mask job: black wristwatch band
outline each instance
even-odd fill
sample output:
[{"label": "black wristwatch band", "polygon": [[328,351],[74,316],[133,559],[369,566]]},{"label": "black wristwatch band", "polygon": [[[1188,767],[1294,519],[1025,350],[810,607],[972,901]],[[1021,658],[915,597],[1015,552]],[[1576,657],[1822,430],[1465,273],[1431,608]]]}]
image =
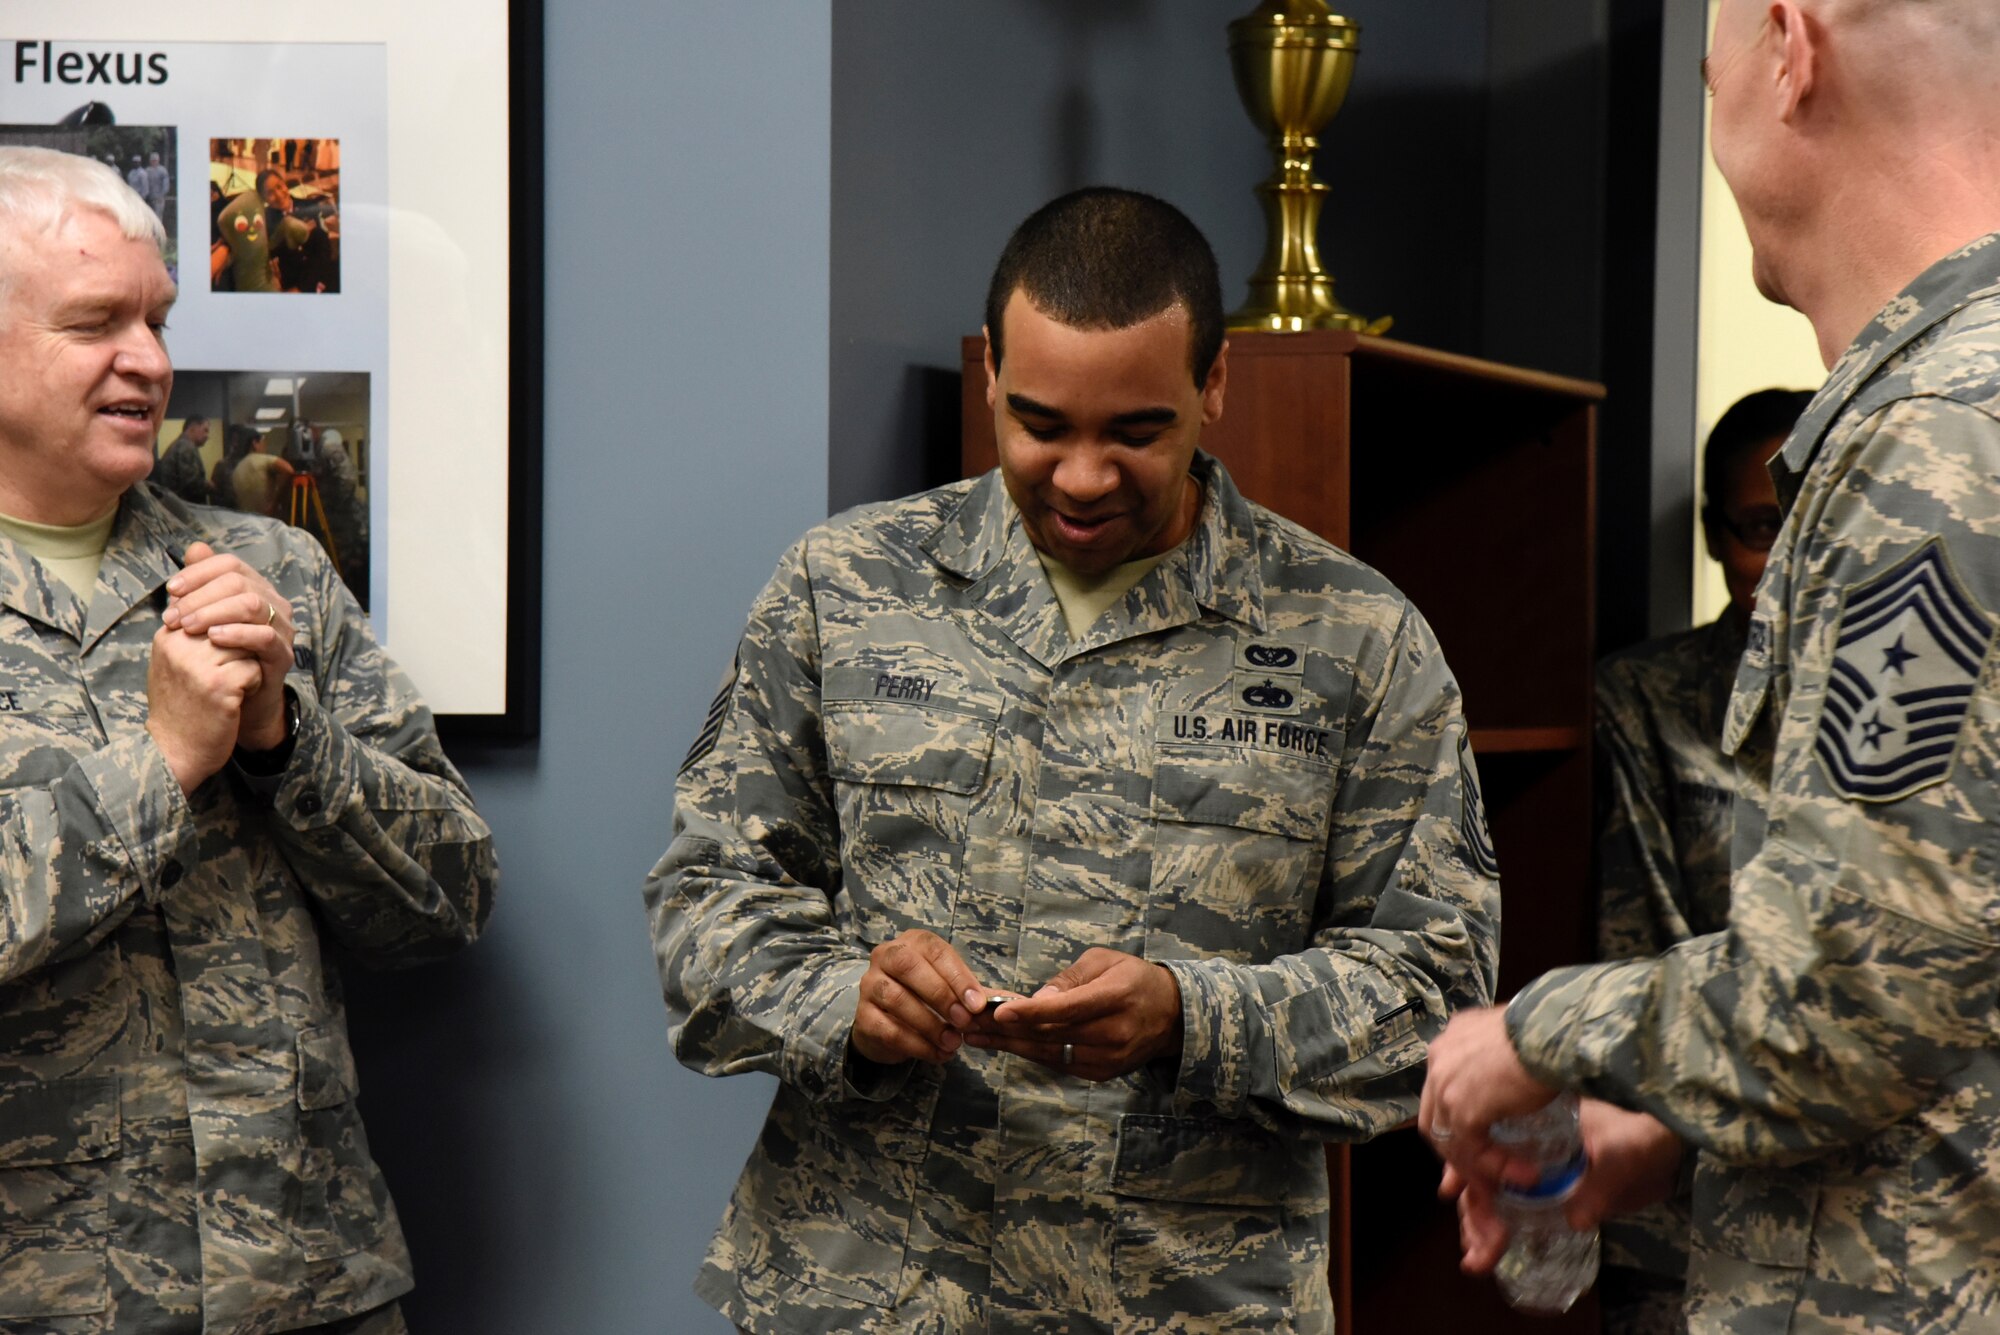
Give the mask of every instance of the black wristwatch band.
[{"label": "black wristwatch band", "polygon": [[285,738],[278,746],[265,750],[251,750],[239,747],[235,754],[235,762],[250,775],[271,776],[281,774],[288,767],[295,748],[300,718],[300,707],[295,693],[288,684],[284,689],[285,699]]}]

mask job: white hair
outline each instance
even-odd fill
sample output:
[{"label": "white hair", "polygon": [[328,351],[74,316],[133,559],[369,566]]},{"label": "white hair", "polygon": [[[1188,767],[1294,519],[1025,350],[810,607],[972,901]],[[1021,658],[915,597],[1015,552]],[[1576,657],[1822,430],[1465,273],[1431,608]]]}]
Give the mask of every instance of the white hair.
[{"label": "white hair", "polygon": [[82,209],[96,210],[111,217],[128,240],[148,240],[164,252],[166,237],[162,222],[145,201],[114,169],[93,159],[41,147],[0,146],[0,242],[12,231],[53,231]]}]

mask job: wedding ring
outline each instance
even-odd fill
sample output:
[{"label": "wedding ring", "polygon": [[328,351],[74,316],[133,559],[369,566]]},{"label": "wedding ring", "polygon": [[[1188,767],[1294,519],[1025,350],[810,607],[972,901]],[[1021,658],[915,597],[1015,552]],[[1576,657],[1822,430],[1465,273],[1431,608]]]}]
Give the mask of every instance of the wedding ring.
[{"label": "wedding ring", "polygon": [[1061,1053],[1061,1065],[1066,1068],[1070,1066],[1073,1060],[1074,1050],[1072,1043],[1065,1042],[1062,1046]]},{"label": "wedding ring", "polygon": [[276,612],[275,605],[271,603],[267,600],[267,619],[266,623],[267,627],[275,623]]}]

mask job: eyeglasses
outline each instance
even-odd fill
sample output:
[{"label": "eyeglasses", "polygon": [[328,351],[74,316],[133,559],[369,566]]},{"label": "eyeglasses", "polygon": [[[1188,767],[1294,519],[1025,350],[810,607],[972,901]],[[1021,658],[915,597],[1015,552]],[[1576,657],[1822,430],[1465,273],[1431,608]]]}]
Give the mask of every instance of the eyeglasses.
[{"label": "eyeglasses", "polygon": [[1783,516],[1777,509],[1766,509],[1755,512],[1740,521],[1733,519],[1717,506],[1707,506],[1704,511],[1705,521],[1720,527],[1744,547],[1753,551],[1766,552],[1772,549],[1783,525]]}]

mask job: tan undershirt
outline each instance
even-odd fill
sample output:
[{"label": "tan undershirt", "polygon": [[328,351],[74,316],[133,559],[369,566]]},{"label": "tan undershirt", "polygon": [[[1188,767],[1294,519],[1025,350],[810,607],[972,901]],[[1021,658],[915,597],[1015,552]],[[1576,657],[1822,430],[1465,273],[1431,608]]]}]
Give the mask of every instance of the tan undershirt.
[{"label": "tan undershirt", "polygon": [[16,543],[66,583],[86,605],[91,601],[101,562],[116,520],[117,509],[116,504],[100,518],[77,526],[41,525],[0,513],[0,534]]},{"label": "tan undershirt", "polygon": [[1162,553],[1126,562],[1098,575],[1081,574],[1037,549],[1036,555],[1046,574],[1064,615],[1071,641],[1079,641],[1101,616],[1173,551]]}]

